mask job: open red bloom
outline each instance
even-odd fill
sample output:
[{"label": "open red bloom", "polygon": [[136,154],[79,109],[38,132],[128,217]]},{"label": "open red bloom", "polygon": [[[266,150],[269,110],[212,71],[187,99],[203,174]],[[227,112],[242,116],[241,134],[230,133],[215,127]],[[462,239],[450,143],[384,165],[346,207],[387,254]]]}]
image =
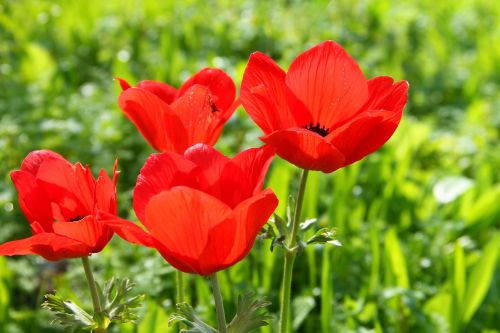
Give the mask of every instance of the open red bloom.
[{"label": "open red bloom", "polygon": [[141,81],[134,89],[123,79],[118,79],[123,90],[119,98],[119,106],[125,114],[135,125],[143,136],[153,148],[159,151],[175,151],[181,153],[189,147],[197,143],[215,144],[225,124],[239,104],[235,99],[236,89],[232,79],[222,70],[215,68],[205,68],[194,75],[183,84],[180,88],[176,89],[165,83],[154,81]]},{"label": "open red bloom", "polygon": [[318,170],[328,173],[357,161],[378,149],[391,137],[398,125],[407,99],[408,83],[404,81],[394,83],[392,78],[385,76],[377,77],[367,81],[358,65],[341,46],[332,41],[326,41],[299,55],[291,64],[286,74],[271,58],[259,52],[255,52],[251,55],[243,77],[240,96],[243,107],[265,134],[261,139],[274,148],[280,157],[304,169]]},{"label": "open red bloom", "polygon": [[91,253],[100,252],[112,237],[112,230],[100,222],[97,216],[98,212],[104,212],[115,215],[117,211],[116,204],[116,162],[112,180],[102,169],[96,180],[92,175],[88,166],[84,167],[79,163],[71,164],[58,154],[48,150],[32,151],[24,160],[20,170],[13,171],[10,176],[18,192],[19,203],[31,226],[33,236],[25,239],[8,242],[0,245],[0,255],[17,255],[36,254],[52,261],[68,258],[87,256]]},{"label": "open red bloom", "polygon": [[134,193],[134,211],[148,232],[129,221],[121,220],[111,220],[106,222],[122,237],[128,241],[157,249],[170,264],[181,271],[203,275],[208,275],[228,267],[243,259],[249,252],[259,232],[277,206],[278,200],[270,189],[262,190],[265,175],[273,157],[272,149],[268,147],[245,150],[230,159],[221,154],[209,145],[198,144],[185,151],[184,155],[170,152],[151,155],[141,170]]}]

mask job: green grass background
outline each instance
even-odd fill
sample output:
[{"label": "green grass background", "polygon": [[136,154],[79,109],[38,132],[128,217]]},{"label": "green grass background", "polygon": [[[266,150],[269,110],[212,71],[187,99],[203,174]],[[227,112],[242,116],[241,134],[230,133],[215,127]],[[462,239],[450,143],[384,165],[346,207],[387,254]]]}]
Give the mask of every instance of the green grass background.
[{"label": "green grass background", "polygon": [[[343,247],[308,247],[296,261],[293,286],[293,325],[296,332],[500,332],[500,273],[495,267],[499,260],[500,236],[500,2],[488,0],[448,0],[233,1],[227,0],[145,1],[50,1],[0,0],[0,242],[28,236],[28,224],[19,209],[14,188],[8,175],[32,149],[50,148],[66,156],[69,160],[89,163],[95,172],[102,167],[111,172],[114,159],[119,156],[119,204],[121,216],[135,218],[131,209],[131,193],[138,171],[151,149],[117,108],[118,84],[111,79],[117,75],[133,82],[144,79],[162,80],[176,85],[204,66],[217,66],[226,70],[239,85],[250,52],[258,50],[268,53],[285,68],[298,53],[328,38],[340,42],[359,63],[368,78],[383,74],[410,81],[410,96],[400,128],[384,148],[360,162],[329,175],[311,173],[303,218],[319,217],[318,226],[335,226]],[[51,316],[39,306],[47,289],[55,288],[62,296],[78,298],[82,306],[90,308],[90,300],[78,259],[54,264],[33,256],[21,258],[0,258],[0,333],[62,331],[49,325]],[[116,237],[103,252],[91,257],[99,282],[112,275],[127,276],[137,283],[136,291],[149,294],[138,324],[112,328],[114,332],[174,332],[167,328],[168,315],[173,312],[174,273],[155,251],[130,245]],[[277,249],[271,254],[269,241],[258,240],[249,257],[220,276],[228,314],[233,315],[235,295],[252,289],[272,300],[271,311],[277,314],[283,254]],[[259,144],[260,131],[240,108],[227,125],[216,147],[229,154]],[[284,215],[288,193],[294,193],[297,170],[276,158],[267,181],[281,199],[279,212]],[[214,312],[207,282],[198,276],[189,278],[190,299],[202,317],[214,324]]]}]

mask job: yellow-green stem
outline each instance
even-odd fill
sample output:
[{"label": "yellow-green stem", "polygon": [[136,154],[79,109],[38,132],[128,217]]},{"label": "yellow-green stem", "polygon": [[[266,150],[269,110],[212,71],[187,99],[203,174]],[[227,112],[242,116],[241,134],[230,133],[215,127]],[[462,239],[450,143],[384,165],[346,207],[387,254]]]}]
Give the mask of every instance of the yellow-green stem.
[{"label": "yellow-green stem", "polygon": [[281,294],[280,324],[279,333],[288,333],[289,315],[290,310],[291,290],[293,267],[297,252],[296,245],[297,247],[297,239],[304,196],[308,173],[308,170],[303,169],[301,174],[295,209],[292,223],[290,236],[287,240],[287,249],[285,250],[284,263],[284,269]]},{"label": "yellow-green stem", "polygon": [[225,315],[222,296],[221,293],[217,277],[217,273],[213,273],[211,277],[212,290],[216,307],[216,311],[218,324],[218,332],[221,333],[226,333],[227,331]]},{"label": "yellow-green stem", "polygon": [[[85,273],[87,279],[92,300],[93,304],[94,312],[94,317],[99,317],[102,311],[100,302],[98,294],[97,288],[90,265],[88,257],[81,257]],[[102,323],[98,323],[99,326],[92,332],[97,333],[103,333],[107,332],[106,327],[102,327]]]},{"label": "yellow-green stem", "polygon": [[176,301],[177,303],[181,303],[185,302],[184,295],[184,276],[182,272],[178,270],[176,270],[176,286],[177,290],[176,297]]}]

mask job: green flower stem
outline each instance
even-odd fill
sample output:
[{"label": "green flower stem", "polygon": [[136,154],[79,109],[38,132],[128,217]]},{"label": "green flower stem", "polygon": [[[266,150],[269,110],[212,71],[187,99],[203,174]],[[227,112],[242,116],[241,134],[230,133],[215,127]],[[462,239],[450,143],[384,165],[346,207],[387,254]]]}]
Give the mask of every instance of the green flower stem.
[{"label": "green flower stem", "polygon": [[288,333],[289,315],[290,310],[291,290],[292,276],[294,263],[297,253],[297,239],[304,196],[308,174],[308,170],[303,169],[301,175],[292,224],[290,236],[287,240],[287,247],[284,258],[284,270],[281,293],[282,299],[281,298],[280,321],[280,326],[279,333]]},{"label": "green flower stem", "polygon": [[[81,257],[82,261],[89,287],[93,304],[94,312],[94,317],[102,312],[101,306],[98,294],[97,288],[90,265],[88,257]],[[96,333],[104,333],[108,331],[105,327],[101,327],[102,323],[98,322],[98,327],[93,331]]]},{"label": "green flower stem", "polygon": [[178,270],[176,270],[176,289],[177,287],[176,294],[176,300],[178,304],[181,303],[185,302],[184,289],[184,276],[182,272]]},{"label": "green flower stem", "polygon": [[216,273],[215,273],[211,275],[212,292],[213,292],[216,307],[216,311],[218,323],[218,332],[221,333],[226,333],[227,331],[225,315],[222,296],[221,293]]}]

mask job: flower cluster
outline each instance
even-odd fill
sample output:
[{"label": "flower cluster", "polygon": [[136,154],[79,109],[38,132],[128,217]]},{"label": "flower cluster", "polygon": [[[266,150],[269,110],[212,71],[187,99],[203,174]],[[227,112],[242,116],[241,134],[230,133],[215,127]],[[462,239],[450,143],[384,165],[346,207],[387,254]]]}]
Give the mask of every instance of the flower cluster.
[{"label": "flower cluster", "polygon": [[[305,171],[299,190],[303,192],[308,169],[329,173],[353,163],[378,149],[392,136],[400,121],[407,99],[408,83],[383,76],[367,80],[357,64],[341,46],[331,41],[326,41],[298,55],[286,73],[269,57],[259,51],[251,54],[241,82],[240,97],[236,99],[236,88],[231,78],[219,68],[206,68],[195,74],[177,89],[163,82],[141,81],[134,88],[125,80],[118,78],[122,91],[118,100],[119,107],[150,145],[158,152],[147,159],[137,179],[133,197],[133,209],[142,225],[117,217],[116,198],[116,164],[111,178],[102,170],[95,179],[87,166],[72,164],[56,153],[46,150],[34,151],[25,158],[20,169],[10,173],[19,195],[19,205],[29,221],[33,236],[0,245],[0,255],[38,254],[48,260],[89,256],[103,249],[115,233],[127,241],[156,249],[172,266],[183,272],[209,276],[240,261],[249,253],[259,233],[278,205],[278,200],[271,189],[263,189],[265,176],[275,154]],[[230,159],[213,148],[225,124],[240,104],[264,134],[261,138],[265,146],[242,151]],[[282,331],[286,331],[287,318],[282,318]],[[289,245],[294,245],[296,234],[292,232]],[[282,286],[290,288],[290,276]],[[284,307],[289,300],[283,299]]]}]

